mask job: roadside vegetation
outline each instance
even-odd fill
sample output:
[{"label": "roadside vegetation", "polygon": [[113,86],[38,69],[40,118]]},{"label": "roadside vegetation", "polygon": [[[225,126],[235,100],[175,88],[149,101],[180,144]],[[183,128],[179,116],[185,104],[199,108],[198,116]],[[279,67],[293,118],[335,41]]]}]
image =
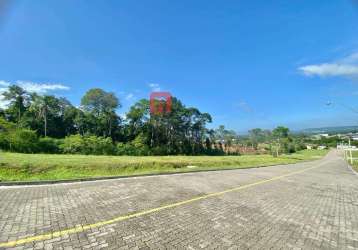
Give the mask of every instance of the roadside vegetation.
[{"label": "roadside vegetation", "polygon": [[[5,109],[0,109],[0,177],[0,181],[23,180],[45,180],[68,179],[88,177],[163,173],[213,169],[258,167],[270,165],[294,163],[299,161],[316,159],[325,154],[325,150],[305,150],[308,142],[313,148],[322,145],[322,141],[312,140],[305,135],[291,133],[288,128],[280,126],[272,130],[253,129],[245,136],[240,136],[234,131],[221,126],[216,129],[210,129],[206,126],[213,121],[211,115],[193,107],[188,107],[175,97],[172,98],[171,112],[160,114],[151,114],[149,99],[138,100],[122,118],[116,113],[121,106],[120,101],[115,94],[98,88],[88,90],[82,98],[78,108],[64,98],[27,92],[17,85],[12,85],[2,92],[2,97],[8,104]],[[327,146],[333,145],[336,141],[328,141]]]},{"label": "roadside vegetation", "polygon": [[[64,98],[51,95],[41,95],[28,92],[15,84],[6,88],[0,97],[9,104],[4,109],[0,109],[0,149],[7,152],[30,153],[65,154],[102,155],[158,156],[163,155],[211,155],[215,156],[253,154],[270,154],[276,156],[295,152],[306,149],[306,144],[311,141],[309,137],[290,133],[289,129],[281,126],[271,130],[266,130],[258,128],[250,130],[247,136],[239,136],[234,130],[228,130],[223,125],[216,129],[210,129],[206,126],[213,121],[211,115],[193,107],[188,107],[173,96],[171,112],[162,114],[150,114],[149,100],[145,99],[140,100],[131,107],[124,117],[120,117],[117,113],[121,106],[120,101],[115,94],[98,88],[88,90],[82,98],[79,107],[76,107]],[[314,146],[320,145],[318,141],[313,141]]]},{"label": "roadside vegetation", "polygon": [[122,156],[65,155],[5,153],[0,153],[0,181],[48,180],[71,179],[90,177],[109,176],[125,176],[141,174],[150,174],[197,171],[199,170],[232,169],[258,167],[281,164],[287,164],[294,163],[306,160],[315,160],[320,158],[326,154],[328,150],[304,150],[293,154],[283,155],[274,158],[272,155],[255,155],[233,156],[150,156],[144,157]]}]

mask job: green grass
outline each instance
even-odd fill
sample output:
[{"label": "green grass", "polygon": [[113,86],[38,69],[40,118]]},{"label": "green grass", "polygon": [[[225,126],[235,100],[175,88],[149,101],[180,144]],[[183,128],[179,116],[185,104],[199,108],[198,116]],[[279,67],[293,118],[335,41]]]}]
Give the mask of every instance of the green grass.
[{"label": "green grass", "polygon": [[[276,158],[269,155],[222,156],[152,156],[142,157],[120,156],[103,156],[69,155],[33,154],[5,153],[0,153],[0,181],[58,180],[61,179],[72,179],[89,177],[110,176],[125,176],[143,174],[170,173],[175,172],[187,172],[200,170],[259,167],[273,165],[294,163],[305,160],[313,160],[318,159],[325,155],[328,151],[309,150],[305,150],[294,154],[281,156]],[[189,168],[186,166],[197,166],[194,168]]]}]

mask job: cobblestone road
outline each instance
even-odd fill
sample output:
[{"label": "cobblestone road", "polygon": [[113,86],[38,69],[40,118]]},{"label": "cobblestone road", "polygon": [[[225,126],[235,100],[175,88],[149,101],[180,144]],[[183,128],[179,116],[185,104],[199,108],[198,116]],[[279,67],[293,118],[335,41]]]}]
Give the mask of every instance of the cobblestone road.
[{"label": "cobblestone road", "polygon": [[351,172],[335,150],[322,160],[291,165],[252,169],[137,178],[70,184],[64,184],[28,187],[0,187],[0,248],[5,249],[169,249],[326,249],[358,249],[358,177]]}]

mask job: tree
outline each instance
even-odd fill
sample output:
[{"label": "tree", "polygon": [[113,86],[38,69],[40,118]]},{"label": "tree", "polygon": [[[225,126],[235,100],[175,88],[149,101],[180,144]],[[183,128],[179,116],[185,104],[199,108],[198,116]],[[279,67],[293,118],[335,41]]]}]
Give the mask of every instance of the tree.
[{"label": "tree", "polygon": [[33,101],[30,107],[30,111],[34,111],[39,119],[43,119],[44,125],[44,135],[46,138],[47,134],[47,118],[49,110],[50,100],[50,98],[46,96],[40,96],[36,94],[34,94],[33,97]]},{"label": "tree", "polygon": [[43,131],[43,135],[46,136],[50,135],[54,137],[63,137],[67,134],[65,132],[66,130],[66,126],[72,126],[69,124],[64,124],[64,115],[67,109],[73,106],[64,98],[57,98],[51,95],[42,95],[32,94],[32,102],[29,109],[30,112],[34,113],[37,118],[43,121],[43,125],[40,131]]},{"label": "tree", "polygon": [[254,128],[256,129],[249,130],[250,141],[251,141],[252,145],[256,150],[257,148],[259,143],[262,143],[264,140],[264,135],[263,130],[259,128]]},{"label": "tree", "polygon": [[[12,150],[24,152],[40,152],[53,153],[58,152],[96,154],[115,154],[115,148],[118,154],[143,155],[164,155],[185,154],[189,155],[210,154],[220,154],[225,153],[212,143],[215,139],[215,131],[206,129],[207,124],[213,121],[210,114],[202,112],[194,107],[186,107],[178,98],[172,98],[172,112],[159,114],[150,114],[149,100],[143,99],[133,105],[127,114],[123,122],[116,113],[116,109],[121,105],[114,94],[97,88],[89,90],[82,98],[80,108],[74,107],[68,100],[50,95],[29,94],[17,86],[12,86],[5,94],[10,106],[4,110],[4,114],[0,115],[4,121],[17,127],[21,124],[24,129],[16,129],[10,131],[0,123],[0,148],[7,150]],[[229,145],[237,137],[236,133],[223,127],[220,137]],[[32,148],[26,150],[18,145],[30,138],[25,144]]]},{"label": "tree", "polygon": [[146,134],[148,131],[145,127],[147,123],[150,119],[149,108],[149,101],[145,99],[141,99],[136,103],[132,106],[131,106],[129,111],[126,115],[126,120],[128,121],[127,130],[128,134],[127,135],[129,140],[133,140],[136,136],[142,133]]},{"label": "tree", "polygon": [[281,126],[279,126],[273,130],[272,133],[273,139],[274,137],[277,141],[277,145],[275,146],[276,152],[276,156],[278,156],[280,151],[282,147],[281,146],[282,139],[290,137],[289,136],[289,129],[285,127]]},{"label": "tree", "polygon": [[7,111],[10,117],[10,121],[15,121],[17,124],[19,128],[20,126],[21,118],[27,109],[29,104],[30,97],[29,94],[25,90],[20,87],[16,85],[13,85],[9,86],[7,91],[6,91],[2,94],[5,100],[10,102]]},{"label": "tree", "polygon": [[220,125],[214,132],[214,140],[217,142],[219,142],[219,148],[224,148],[222,149],[226,152],[228,152],[232,146],[233,143],[237,143],[238,139],[238,136],[236,132],[232,130],[227,130],[224,125]]},{"label": "tree", "polygon": [[144,99],[134,104],[126,115],[126,122],[125,129],[128,136],[126,141],[138,140],[147,145],[153,154],[199,154],[204,152],[206,143],[206,138],[209,137],[209,132],[205,125],[213,120],[208,113],[201,113],[198,109],[185,107],[177,98],[173,97],[172,102],[171,112],[167,113],[153,114],[149,114],[149,101]]},{"label": "tree", "polygon": [[281,126],[279,126],[273,130],[272,133],[273,137],[278,138],[287,138],[289,135],[289,129],[285,127]]},{"label": "tree", "polygon": [[120,103],[118,99],[114,93],[107,92],[103,90],[98,88],[88,90],[81,100],[81,105],[84,111],[87,116],[87,120],[95,126],[91,127],[89,132],[96,134],[98,136],[112,136],[114,130],[118,128],[119,122],[119,117],[115,114],[116,109],[120,107]]},{"label": "tree", "polygon": [[92,113],[94,113],[98,118],[102,113],[106,112],[110,112],[114,110],[120,106],[119,100],[118,99],[115,95],[114,93],[105,92],[104,90],[98,88],[94,88],[86,92],[86,93],[81,100],[81,104],[85,111]]},{"label": "tree", "polygon": [[61,111],[63,115],[62,117],[63,131],[63,135],[66,136],[73,134],[80,133],[80,129],[77,125],[76,123],[76,119],[82,111],[73,106],[72,104],[65,99],[59,99],[61,100],[60,104],[61,108]]}]

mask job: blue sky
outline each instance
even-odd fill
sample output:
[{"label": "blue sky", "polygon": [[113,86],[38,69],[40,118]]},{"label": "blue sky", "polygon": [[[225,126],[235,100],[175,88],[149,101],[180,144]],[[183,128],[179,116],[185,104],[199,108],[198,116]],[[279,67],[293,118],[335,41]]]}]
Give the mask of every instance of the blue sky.
[{"label": "blue sky", "polygon": [[[99,87],[116,93],[124,106],[117,113],[122,114],[138,99],[148,97],[152,89],[169,91],[183,101],[186,105],[198,107],[201,111],[211,113],[215,121],[211,126],[223,124],[240,132],[254,127],[271,128],[280,124],[294,129],[325,126],[348,125],[358,125],[358,115],[341,106],[358,107],[358,3],[348,0],[314,1],[310,0],[244,1],[235,0],[221,1],[186,0],[176,1],[120,1],[82,0],[40,1],[9,1],[8,8],[0,14],[0,92],[10,83],[16,83],[34,91],[64,96],[77,106],[81,97],[89,88]],[[325,105],[328,101],[333,103],[329,106]]]}]

